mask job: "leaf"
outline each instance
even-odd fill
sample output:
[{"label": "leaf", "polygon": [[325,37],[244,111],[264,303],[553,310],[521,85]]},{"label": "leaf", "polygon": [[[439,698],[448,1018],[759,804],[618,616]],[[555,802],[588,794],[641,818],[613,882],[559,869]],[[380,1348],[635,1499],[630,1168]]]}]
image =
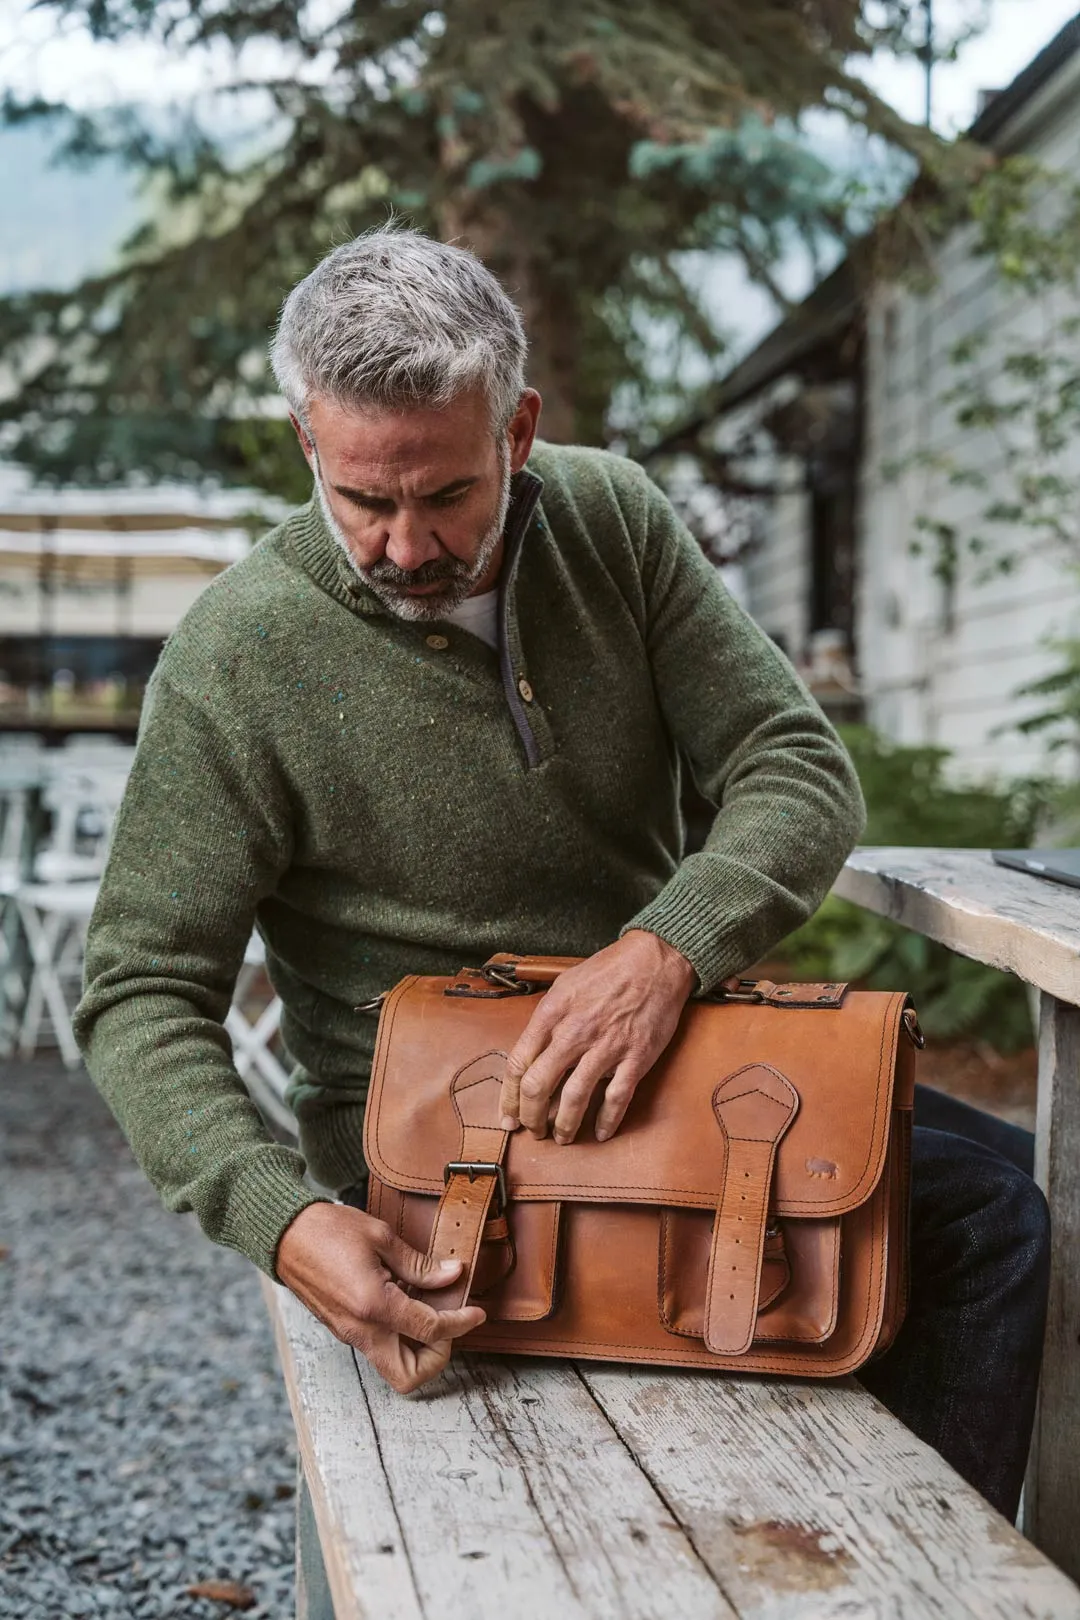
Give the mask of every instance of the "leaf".
[{"label": "leaf", "polygon": [[187,1595],[198,1598],[206,1598],[240,1610],[253,1608],[257,1600],[255,1592],[250,1588],[230,1579],[209,1579],[189,1585],[186,1589]]}]

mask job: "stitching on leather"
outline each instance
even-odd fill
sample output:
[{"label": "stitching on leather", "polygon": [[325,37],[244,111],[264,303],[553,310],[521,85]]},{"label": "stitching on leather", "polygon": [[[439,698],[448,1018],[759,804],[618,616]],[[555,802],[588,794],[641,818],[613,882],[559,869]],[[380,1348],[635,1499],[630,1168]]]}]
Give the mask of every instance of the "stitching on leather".
[{"label": "stitching on leather", "polygon": [[[687,1207],[716,1208],[716,1197],[697,1188],[645,1186],[625,1183],[619,1184],[564,1182],[548,1186],[524,1182],[512,1190],[517,1197],[540,1201],[572,1201],[575,1193],[585,1191],[592,1195],[586,1202],[601,1202],[600,1194],[641,1192],[653,1195],[648,1201],[662,1206],[680,1195],[691,1201]],[[904,993],[898,991],[893,998],[893,1016],[882,1019],[873,1121],[868,1158],[843,1207],[830,1206],[811,1199],[789,1199],[785,1205],[785,1213],[793,1214],[801,1210],[811,1211],[822,1218],[850,1213],[866,1199],[863,1187],[870,1169],[881,1108],[881,1086],[886,1042],[895,1040]],[[375,1123],[374,1142],[388,1179],[396,1175],[382,1151],[379,1132],[381,1122],[385,1063],[382,1047],[389,1044],[401,1000],[419,976],[414,975],[402,982],[400,999],[387,1004],[390,1014],[385,1042],[379,1042],[373,1064],[372,1079],[377,1091],[378,1101],[374,1111]],[[441,1185],[434,1177],[409,1177],[409,1191],[420,1192],[426,1189],[441,1193]]]},{"label": "stitching on leather", "polygon": [[[666,1310],[665,1299],[669,1270],[673,1270],[673,1223],[670,1217],[674,1212],[666,1208],[660,1208],[657,1306],[659,1319],[665,1330],[673,1334],[704,1342],[703,1334],[689,1328],[678,1326]],[[761,1299],[759,1294],[757,1324],[761,1319],[761,1313],[774,1303],[791,1284],[791,1270],[788,1262],[788,1280],[781,1283],[767,1299]],[[755,1326],[754,1343],[761,1339],[777,1342],[803,1342],[807,1336],[794,1334],[772,1335],[759,1333]],[[833,1316],[835,1316],[836,1285],[834,1272]],[[844,1217],[830,1217],[839,1223]],[[809,1342],[820,1342],[816,1337]]]},{"label": "stitching on leather", "polygon": [[830,1316],[832,1325],[824,1336],[792,1333],[782,1334],[762,1333],[756,1337],[766,1343],[824,1343],[835,1331],[838,1318],[838,1309],[840,1282],[840,1254],[842,1250],[842,1232],[843,1224],[850,1216],[825,1217],[836,1221],[835,1246],[838,1251],[831,1269],[832,1279],[832,1288],[830,1304]]},{"label": "stitching on leather", "polygon": [[[715,1255],[721,1241],[718,1229],[726,1196],[726,1176],[725,1187],[718,1206],[711,1247],[707,1278],[705,1320],[705,1340],[707,1348],[712,1316],[712,1300],[716,1277]],[[758,1207],[757,1222],[757,1247],[758,1255],[756,1269],[757,1287],[760,1283],[760,1270],[764,1239],[764,1229],[767,1222],[769,1187],[775,1154],[775,1146],[763,1187],[757,1189],[756,1203]],[[756,1288],[751,1312],[751,1331],[757,1317]],[[747,1350],[753,1342],[752,1330]]]},{"label": "stitching on leather", "polygon": [[561,1201],[552,1201],[556,1212],[552,1227],[551,1246],[548,1259],[550,1282],[548,1293],[548,1303],[542,1314],[519,1315],[507,1314],[494,1319],[498,1321],[534,1322],[547,1320],[553,1313],[556,1290],[556,1273],[558,1237],[561,1225],[562,1205]]},{"label": "stitching on leather", "polygon": [[665,1301],[668,1271],[671,1265],[670,1250],[672,1240],[671,1226],[666,1209],[660,1208],[659,1215],[658,1292],[657,1297],[658,1313],[661,1323],[667,1331],[685,1335],[687,1330],[674,1326],[667,1312]]},{"label": "stitching on leather", "polygon": [[[741,1356],[714,1355],[706,1350],[698,1352],[669,1347],[602,1341],[545,1339],[542,1345],[530,1344],[528,1355],[580,1356],[586,1348],[598,1352],[592,1359],[611,1359],[611,1351],[637,1352],[637,1358],[660,1367],[676,1359],[691,1365],[734,1371],[789,1372],[807,1377],[840,1377],[858,1366],[865,1333],[856,1347],[836,1362],[822,1356],[820,1364],[811,1364],[805,1355],[795,1358],[747,1353]],[[488,1333],[475,1329],[476,1349],[513,1350],[518,1346],[515,1339]],[[467,1347],[475,1335],[471,1334],[462,1343]]]}]

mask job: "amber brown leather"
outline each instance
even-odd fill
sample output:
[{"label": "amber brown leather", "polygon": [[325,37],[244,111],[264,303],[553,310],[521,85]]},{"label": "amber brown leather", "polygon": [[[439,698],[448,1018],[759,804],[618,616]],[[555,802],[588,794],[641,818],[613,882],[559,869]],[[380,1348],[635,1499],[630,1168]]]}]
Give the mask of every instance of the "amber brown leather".
[{"label": "amber brown leather", "polygon": [[[500,1066],[546,991],[543,982],[491,999],[444,994],[461,976],[407,978],[390,993],[383,1007],[365,1125],[372,1208],[415,1247],[464,1258],[470,1297],[488,1313],[485,1324],[460,1342],[467,1348],[814,1376],[848,1373],[892,1342],[906,1307],[909,1148],[915,1053],[901,1020],[907,1000],[900,994],[770,984],[766,1001],[690,1001],[668,1050],[640,1085],[617,1135],[600,1145],[587,1127],[567,1146],[497,1127]],[[504,1164],[509,1210],[497,1215],[495,1177],[454,1172],[444,1186],[445,1164],[480,1161]],[[429,1291],[436,1308],[465,1298],[465,1277],[456,1289]],[[754,1241],[735,1244],[741,1211]],[[773,1116],[747,1123],[739,1111]],[[551,978],[571,963],[555,958]]]},{"label": "amber brown leather", "polygon": [[794,1087],[780,1073],[757,1063],[720,1082],[713,1093],[713,1110],[727,1146],[727,1166],[724,1186],[714,1224],[707,1283],[704,1337],[708,1349],[718,1355],[742,1355],[753,1341],[760,1304],[759,1293],[776,1149],[795,1116],[800,1101]]},{"label": "amber brown leather", "polygon": [[[450,1310],[465,1303],[472,1290],[485,1232],[499,1184],[497,1177],[486,1171],[473,1175],[461,1171],[448,1175],[437,1209],[427,1252],[432,1261],[459,1259],[464,1266],[458,1281],[443,1289],[417,1292],[418,1298]],[[506,1055],[490,1051],[470,1061],[451,1078],[450,1096],[461,1126],[459,1150],[454,1161],[482,1165],[502,1165],[509,1137],[499,1126],[499,1103]]]}]

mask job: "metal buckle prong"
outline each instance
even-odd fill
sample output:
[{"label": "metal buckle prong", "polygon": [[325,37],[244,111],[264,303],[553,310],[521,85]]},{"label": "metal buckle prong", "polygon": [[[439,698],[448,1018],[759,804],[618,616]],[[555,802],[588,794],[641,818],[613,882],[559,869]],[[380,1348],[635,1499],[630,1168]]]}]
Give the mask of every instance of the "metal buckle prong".
[{"label": "metal buckle prong", "polygon": [[507,1196],[504,1170],[502,1166],[493,1162],[469,1161],[451,1161],[444,1166],[444,1185],[448,1183],[452,1174],[466,1174],[471,1184],[479,1173],[492,1176],[496,1179],[497,1187],[496,1193],[497,1203],[494,1213],[498,1215],[503,1213],[507,1206]]}]

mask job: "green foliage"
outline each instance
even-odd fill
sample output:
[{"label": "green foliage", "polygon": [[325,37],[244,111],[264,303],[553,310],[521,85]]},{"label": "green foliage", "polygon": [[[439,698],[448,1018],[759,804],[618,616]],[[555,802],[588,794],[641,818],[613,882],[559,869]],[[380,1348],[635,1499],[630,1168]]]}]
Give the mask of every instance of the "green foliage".
[{"label": "green foliage", "polygon": [[[780,952],[798,977],[858,981],[873,989],[906,989],[913,994],[925,1032],[940,1039],[975,1035],[1008,1052],[1029,1044],[1032,1034],[1024,987],[1016,979],[959,956],[923,937],[831,895],[815,916],[785,941]],[[1050,789],[1043,783],[1018,783],[1009,788],[953,786],[945,778],[948,750],[895,745],[864,728],[845,728],[844,737],[858,770],[867,804],[868,822],[865,840],[868,844],[950,847],[1022,847],[1029,844]]]},{"label": "green foliage", "polygon": [[[133,474],[256,482],[287,494],[295,468],[260,424],[271,385],[265,363],[266,340],[285,292],[329,246],[398,212],[439,237],[469,241],[515,292],[531,332],[533,380],[546,396],[545,432],[552,438],[607,443],[613,396],[633,409],[636,442],[649,443],[685,408],[687,366],[707,382],[725,368],[727,335],[685,264],[697,252],[736,254],[775,296],[774,263],[798,239],[814,253],[850,230],[852,199],[809,153],[797,123],[811,109],[829,108],[931,166],[941,164],[937,142],[906,124],[851,74],[851,61],[881,45],[914,52],[922,35],[917,0],[712,0],[508,0],[494,9],[483,0],[375,0],[331,10],[299,0],[169,0],[39,0],[39,6],[107,41],[144,35],[178,52],[234,53],[233,80],[170,119],[123,108],[91,114],[11,96],[0,116],[50,123],[62,157],[82,163],[113,154],[147,181],[148,217],[114,270],[65,293],[47,291],[0,300],[0,346],[11,385],[0,408],[5,450],[45,478],[108,482]],[[657,356],[656,331],[668,336],[666,357]]]}]

